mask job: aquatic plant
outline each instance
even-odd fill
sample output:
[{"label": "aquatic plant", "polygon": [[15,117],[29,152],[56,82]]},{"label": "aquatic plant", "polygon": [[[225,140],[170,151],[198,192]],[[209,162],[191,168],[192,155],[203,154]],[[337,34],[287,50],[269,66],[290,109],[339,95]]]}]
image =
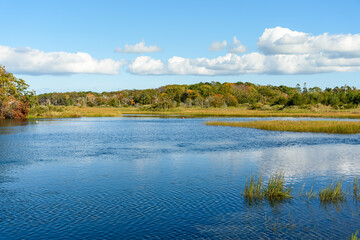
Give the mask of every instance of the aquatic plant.
[{"label": "aquatic plant", "polygon": [[266,228],[270,229],[274,232],[277,232],[275,231],[280,230],[287,229],[292,231],[295,230],[296,226],[294,219],[290,216],[290,212],[287,219],[282,219],[278,217],[274,218],[273,216],[268,217],[265,212],[265,224]]},{"label": "aquatic plant", "polygon": [[272,176],[271,176],[269,180],[266,188],[264,192],[264,197],[268,199],[270,202],[281,201],[292,198],[291,193],[293,189],[292,187],[286,187],[285,185],[285,181],[284,174],[281,172],[277,172]]},{"label": "aquatic plant", "polygon": [[316,178],[315,176],[314,179],[314,180],[309,192],[306,193],[307,197],[308,196],[307,201],[308,203],[311,198],[315,198],[316,196],[316,192],[313,191],[314,186]]},{"label": "aquatic plant", "polygon": [[358,231],[357,229],[356,233],[351,235],[350,240],[359,240],[358,236],[357,238]]},{"label": "aquatic plant", "polygon": [[305,182],[303,185],[300,191],[300,196],[307,196],[307,201],[308,203],[310,199],[316,197],[317,193],[316,195],[316,191],[315,193],[313,189],[314,187],[316,177],[315,179],[314,177],[314,181],[313,184],[312,184],[309,192],[305,192],[304,194]]},{"label": "aquatic plant", "polygon": [[353,191],[354,199],[356,200],[360,200],[360,189],[359,182],[359,178],[354,178],[353,181]]},{"label": "aquatic plant", "polygon": [[[305,109],[270,110],[248,110],[245,105],[234,108],[203,108],[193,107],[189,108],[183,107],[179,107],[163,110],[165,111],[153,111],[145,106],[141,107],[130,106],[128,107],[123,106],[121,107],[104,107],[106,106],[91,107],[88,105],[87,107],[67,106],[60,106],[63,108],[63,112],[75,112],[79,114],[83,117],[118,117],[124,114],[138,115],[143,117],[156,115],[174,117],[184,116],[193,117],[207,117],[211,116],[215,117],[301,117],[345,118],[360,119],[360,112],[347,110],[337,110],[320,112],[316,112]],[[38,108],[44,107],[46,109],[48,106],[39,105],[41,106],[35,106],[31,108],[27,118],[50,118],[54,117],[58,118],[65,117],[57,111],[44,111]],[[217,125],[211,123],[206,125]]]},{"label": "aquatic plant", "polygon": [[[286,200],[294,198],[292,194],[293,186],[286,186],[286,184],[283,172],[278,171],[270,177],[267,184],[265,186],[263,180],[263,175],[258,176],[252,175],[246,179],[245,187],[243,197],[244,195],[245,200],[249,205],[259,203],[263,200],[268,200],[271,205]],[[326,207],[329,205],[334,206],[338,209],[345,201],[350,191],[351,183],[346,190],[343,190],[343,184],[344,178],[333,179],[331,183],[319,191],[314,191],[314,188],[316,177],[315,177],[313,182],[309,191],[304,192],[305,186],[305,182],[299,192],[299,197],[307,197],[308,203],[310,199],[319,197],[321,205]],[[356,201],[360,201],[360,178],[353,178],[353,196]]]},{"label": "aquatic plant", "polygon": [[305,185],[305,183],[303,183],[303,185],[300,191],[300,196],[304,195],[303,194],[303,192]]},{"label": "aquatic plant", "polygon": [[264,196],[264,193],[262,185],[263,180],[262,175],[262,174],[258,177],[257,177],[253,175],[250,176],[250,178],[247,178],[246,181],[244,193],[244,197],[246,201],[250,204],[256,202],[258,202],[262,200]]},{"label": "aquatic plant", "polygon": [[348,194],[344,192],[342,188],[343,186],[343,180],[337,179],[336,181],[334,180],[332,181],[330,185],[329,185],[325,188],[320,190],[319,195],[320,201],[325,202],[333,202],[333,203],[345,200]]},{"label": "aquatic plant", "polygon": [[244,197],[246,201],[250,204],[259,202],[264,199],[267,199],[270,203],[274,203],[278,201],[281,201],[292,198],[291,193],[293,189],[292,187],[285,187],[285,181],[284,174],[281,172],[277,172],[271,176],[266,187],[263,187],[263,178],[262,174],[258,177],[252,175],[248,178],[246,180],[244,193]]}]

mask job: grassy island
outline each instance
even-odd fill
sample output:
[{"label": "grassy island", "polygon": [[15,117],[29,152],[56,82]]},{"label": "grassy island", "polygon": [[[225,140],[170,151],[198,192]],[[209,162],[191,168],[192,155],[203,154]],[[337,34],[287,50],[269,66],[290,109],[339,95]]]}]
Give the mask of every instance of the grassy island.
[{"label": "grassy island", "polygon": [[288,121],[272,120],[270,121],[263,121],[241,122],[219,122],[221,121],[208,122],[205,124],[215,126],[221,126],[240,127],[261,129],[265,130],[278,131],[304,132],[326,133],[347,134],[351,134],[360,133],[360,122],[356,121]]}]

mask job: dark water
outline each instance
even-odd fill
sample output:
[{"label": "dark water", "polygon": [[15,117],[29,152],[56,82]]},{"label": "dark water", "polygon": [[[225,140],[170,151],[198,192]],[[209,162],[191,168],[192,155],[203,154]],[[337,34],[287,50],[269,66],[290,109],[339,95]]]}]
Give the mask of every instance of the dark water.
[{"label": "dark water", "polygon": [[[323,205],[317,198],[308,200],[299,194],[302,184],[306,183],[304,191],[308,191],[316,176],[315,191],[324,186],[335,177],[345,176],[344,185],[349,186],[354,176],[360,176],[360,135],[346,135],[276,132],[239,128],[207,126],[203,124],[207,119],[133,118],[92,118],[49,120],[22,122],[0,122],[0,239],[199,239],[347,239],[360,228],[360,208],[350,194],[345,202],[339,205]],[[288,184],[295,186],[293,200],[273,205],[266,202],[250,206],[246,204],[242,195],[246,177],[252,172],[263,172],[265,179],[278,170],[283,170]],[[248,121],[254,119],[227,119]]]}]

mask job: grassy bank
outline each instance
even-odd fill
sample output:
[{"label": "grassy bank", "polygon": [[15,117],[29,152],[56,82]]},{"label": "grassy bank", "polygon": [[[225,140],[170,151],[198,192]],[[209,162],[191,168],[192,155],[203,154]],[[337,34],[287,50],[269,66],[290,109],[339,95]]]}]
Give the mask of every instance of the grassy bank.
[{"label": "grassy bank", "polygon": [[28,118],[53,118],[76,117],[117,117],[123,114],[148,115],[164,116],[193,117],[311,117],[334,118],[343,118],[360,119],[360,109],[343,110],[323,109],[318,110],[308,109],[297,109],[275,110],[250,110],[246,108],[175,108],[164,111],[153,111],[135,107],[118,108],[106,107],[69,107],[41,106],[30,111]]},{"label": "grassy bank", "polygon": [[315,111],[307,109],[297,109],[275,110],[250,110],[246,108],[176,108],[165,111],[145,111],[138,108],[120,108],[120,111],[124,114],[145,114],[169,116],[170,115],[184,116],[195,117],[312,117],[335,118],[343,118],[360,119],[360,109],[344,110],[321,110]]},{"label": "grassy bank", "polygon": [[273,120],[271,121],[263,121],[241,122],[221,122],[217,121],[213,122],[207,122],[206,125],[219,126],[244,127],[275,131],[305,132],[328,133],[347,134],[351,134],[360,133],[360,122],[336,121],[287,121]]},{"label": "grassy bank", "polygon": [[65,118],[88,117],[118,117],[122,116],[120,110],[116,108],[112,108],[88,107],[67,107],[45,106],[41,106],[31,110],[27,117],[28,119],[39,118]]}]

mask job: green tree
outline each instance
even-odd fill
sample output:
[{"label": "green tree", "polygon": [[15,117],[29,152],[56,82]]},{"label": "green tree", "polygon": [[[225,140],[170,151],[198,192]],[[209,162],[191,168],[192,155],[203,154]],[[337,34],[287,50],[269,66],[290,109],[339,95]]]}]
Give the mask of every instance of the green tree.
[{"label": "green tree", "polygon": [[12,73],[7,72],[3,66],[0,66],[0,118],[11,118],[22,119],[26,118],[26,116],[29,110],[29,100],[32,96],[31,92],[28,92],[27,89],[29,87],[24,80],[16,78]]}]

